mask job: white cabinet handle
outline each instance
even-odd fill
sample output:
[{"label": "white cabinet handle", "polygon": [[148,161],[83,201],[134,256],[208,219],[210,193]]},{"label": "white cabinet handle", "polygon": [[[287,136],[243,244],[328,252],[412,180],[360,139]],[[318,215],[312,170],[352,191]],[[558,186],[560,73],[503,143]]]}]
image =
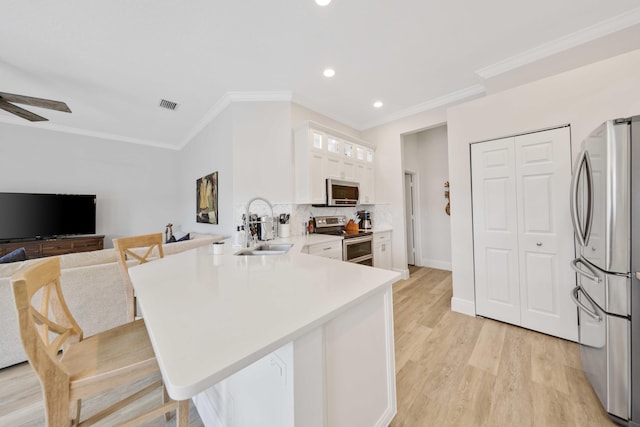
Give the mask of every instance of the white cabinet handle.
[{"label": "white cabinet handle", "polygon": [[535,244],[539,247],[543,246],[542,245],[542,242],[538,242]]}]

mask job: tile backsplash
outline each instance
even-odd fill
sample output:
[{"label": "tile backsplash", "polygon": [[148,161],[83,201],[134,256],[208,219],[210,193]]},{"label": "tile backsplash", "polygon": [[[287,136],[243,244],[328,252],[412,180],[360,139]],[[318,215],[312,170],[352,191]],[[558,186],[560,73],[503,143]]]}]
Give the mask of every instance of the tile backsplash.
[{"label": "tile backsplash", "polygon": [[[370,210],[372,221],[374,228],[381,227],[391,228],[391,211],[390,206],[385,204],[377,205],[371,205],[356,207],[315,207],[311,205],[281,204],[274,204],[273,207],[275,217],[282,213],[290,214],[290,229],[291,235],[301,235],[304,231],[310,216],[344,215],[348,217],[354,214],[359,210]],[[265,204],[258,201],[252,205],[252,212],[261,216],[270,214],[269,207]],[[234,211],[234,228],[242,223],[241,219],[246,205],[236,205]]]}]

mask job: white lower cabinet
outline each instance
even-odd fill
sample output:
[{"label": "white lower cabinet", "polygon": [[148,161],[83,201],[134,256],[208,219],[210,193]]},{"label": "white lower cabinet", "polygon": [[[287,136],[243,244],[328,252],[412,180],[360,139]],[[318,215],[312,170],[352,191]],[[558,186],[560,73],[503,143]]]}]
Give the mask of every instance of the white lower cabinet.
[{"label": "white lower cabinet", "polygon": [[[363,303],[328,322],[324,329],[325,354],[326,414],[326,423],[321,425],[336,427],[373,426],[388,426],[396,412],[396,402],[392,296],[390,291],[378,293]],[[310,425],[296,422],[296,426]]]},{"label": "white lower cabinet", "polygon": [[391,270],[392,266],[391,239],[391,231],[373,233],[373,263],[374,267]]},{"label": "white lower cabinet", "polygon": [[570,134],[569,126],[545,131],[473,144],[471,150],[476,312],[480,315],[574,341],[578,339],[577,315],[575,306],[570,297],[570,292],[575,285],[575,276],[569,265],[574,256],[573,236],[569,208],[569,191],[571,175]]},{"label": "white lower cabinet", "polygon": [[397,411],[396,402],[392,294],[391,286],[370,296],[358,304],[222,381],[194,397],[193,401],[205,427],[319,427],[388,426]]},{"label": "white lower cabinet", "polygon": [[341,260],[343,259],[342,240],[337,240],[337,241],[318,244],[310,245],[306,247],[306,253],[311,255],[320,256],[333,259]]},{"label": "white lower cabinet", "polygon": [[291,342],[234,374],[202,393],[194,397],[193,401],[205,426],[226,426],[230,427],[271,426],[294,427],[293,399],[293,344]]}]

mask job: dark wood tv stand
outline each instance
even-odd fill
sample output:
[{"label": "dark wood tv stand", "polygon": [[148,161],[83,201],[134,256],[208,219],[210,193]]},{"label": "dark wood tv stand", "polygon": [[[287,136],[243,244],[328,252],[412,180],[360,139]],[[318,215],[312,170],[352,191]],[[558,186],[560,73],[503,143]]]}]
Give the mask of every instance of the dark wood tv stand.
[{"label": "dark wood tv stand", "polygon": [[21,247],[25,248],[28,258],[35,258],[60,255],[71,253],[77,253],[103,249],[104,235],[97,235],[93,236],[80,236],[35,240],[29,240],[13,241],[5,243],[0,243],[0,257]]}]

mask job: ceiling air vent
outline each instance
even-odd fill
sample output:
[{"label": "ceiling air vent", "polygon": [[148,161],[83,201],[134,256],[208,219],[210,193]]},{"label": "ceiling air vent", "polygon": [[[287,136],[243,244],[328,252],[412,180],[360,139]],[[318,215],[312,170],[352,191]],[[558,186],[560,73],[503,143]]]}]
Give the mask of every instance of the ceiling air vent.
[{"label": "ceiling air vent", "polygon": [[175,102],[170,101],[163,99],[162,99],[159,105],[161,108],[165,108],[170,110],[174,110],[177,108],[178,104]]}]

